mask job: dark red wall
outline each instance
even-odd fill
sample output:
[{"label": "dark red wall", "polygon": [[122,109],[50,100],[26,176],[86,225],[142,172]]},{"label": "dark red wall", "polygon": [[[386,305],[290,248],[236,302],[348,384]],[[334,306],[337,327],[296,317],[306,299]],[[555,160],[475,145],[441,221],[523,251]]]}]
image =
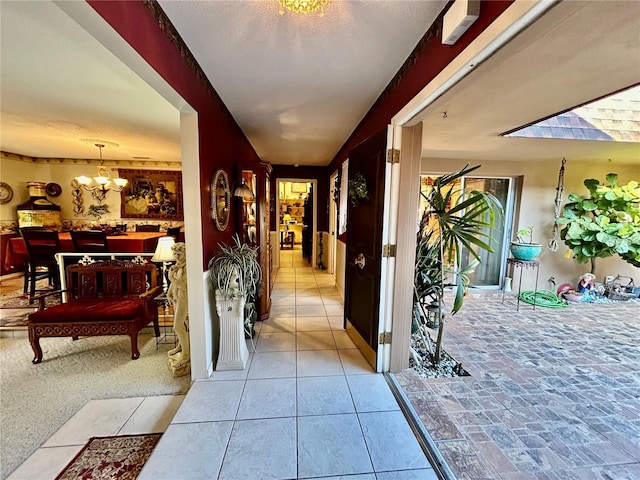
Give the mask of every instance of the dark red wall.
[{"label": "dark red wall", "polygon": [[[225,232],[219,232],[210,216],[210,180],[218,168],[222,168],[228,173],[232,185],[237,179],[237,165],[260,161],[257,154],[229,112],[197,76],[195,71],[181,54],[178,47],[169,39],[147,6],[142,1],[86,0],[155,70],[198,112],[199,123],[200,183],[202,219],[202,239],[204,252],[203,269],[205,269],[209,259],[215,253],[218,243],[229,243],[237,227],[235,212],[231,212],[230,222]],[[182,185],[184,189],[195,187],[190,185]]]},{"label": "dark red wall", "polygon": [[270,222],[271,228],[275,231],[279,223],[275,213],[276,197],[278,190],[276,180],[277,178],[296,179],[313,179],[317,180],[317,190],[316,195],[318,204],[317,209],[317,231],[328,231],[328,207],[329,185],[329,179],[327,167],[303,166],[296,167],[289,165],[273,165],[273,170],[271,174],[271,204],[273,207]]},{"label": "dark red wall", "polygon": [[[397,84],[391,89],[383,93],[373,105],[328,166],[327,174],[330,175],[340,168],[341,164],[348,158],[349,151],[367,138],[384,129],[390,124],[392,117],[414,97],[454,59],[483,31],[512,4],[514,0],[482,0],[479,18],[460,39],[454,46],[442,44],[440,34],[427,41],[419,54],[414,57],[414,61],[407,67]],[[342,241],[346,241],[346,233],[337,237]],[[439,21],[446,12],[446,8],[441,14]]]}]

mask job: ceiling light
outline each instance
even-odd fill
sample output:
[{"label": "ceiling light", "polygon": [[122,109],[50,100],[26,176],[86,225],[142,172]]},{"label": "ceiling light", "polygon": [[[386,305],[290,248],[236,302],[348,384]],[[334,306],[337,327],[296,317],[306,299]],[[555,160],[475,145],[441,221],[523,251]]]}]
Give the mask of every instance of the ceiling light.
[{"label": "ceiling light", "polygon": [[100,164],[98,168],[98,176],[91,178],[85,175],[76,177],[77,181],[83,189],[91,192],[93,197],[99,202],[103,201],[108,191],[111,190],[119,192],[128,184],[128,180],[120,177],[111,179],[107,169],[103,167],[102,149],[106,145],[98,143],[94,145],[99,148],[100,160]]},{"label": "ceiling light", "polygon": [[330,3],[330,0],[278,0],[280,6],[279,10],[279,14],[283,16],[285,8],[290,11],[296,13],[301,13],[305,14],[318,12],[318,16],[322,17],[324,14],[323,8]]}]

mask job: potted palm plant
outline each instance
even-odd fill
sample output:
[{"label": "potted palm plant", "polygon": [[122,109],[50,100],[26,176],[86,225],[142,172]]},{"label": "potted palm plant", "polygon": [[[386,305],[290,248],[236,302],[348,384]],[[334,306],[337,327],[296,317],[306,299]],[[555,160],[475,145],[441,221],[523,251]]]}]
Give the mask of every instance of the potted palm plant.
[{"label": "potted palm plant", "polygon": [[510,243],[510,250],[513,257],[520,260],[529,261],[534,260],[541,252],[542,248],[541,244],[535,243],[533,241],[533,226],[526,227],[528,228],[518,230],[516,236],[516,240]]},{"label": "potted palm plant", "polygon": [[220,251],[209,261],[209,274],[215,292],[216,308],[220,322],[220,351],[217,366],[217,370],[244,369],[248,358],[248,352],[244,336],[253,337],[253,326],[257,317],[256,302],[260,292],[261,280],[261,270],[258,257],[257,247],[241,243],[237,235],[234,235],[234,245],[230,246],[219,244]]},{"label": "potted palm plant", "polygon": [[[476,250],[481,249],[493,252],[491,245],[493,241],[490,232],[495,222],[496,214],[501,214],[502,208],[499,201],[488,192],[472,191],[460,191],[453,186],[457,180],[475,170],[481,166],[470,167],[466,165],[462,170],[436,178],[429,194],[420,193],[428,203],[421,220],[417,239],[416,264],[414,283],[414,312],[421,316],[421,313],[430,308],[437,309],[437,318],[439,322],[438,336],[432,358],[435,365],[440,361],[442,337],[444,326],[442,311],[443,307],[443,295],[447,279],[452,279],[455,293],[451,312],[452,316],[459,311],[462,306],[469,282],[469,276],[480,262],[480,258]],[[463,267],[461,253],[464,247],[474,259],[467,265]],[[424,342],[430,345],[430,339],[425,337]]]}]

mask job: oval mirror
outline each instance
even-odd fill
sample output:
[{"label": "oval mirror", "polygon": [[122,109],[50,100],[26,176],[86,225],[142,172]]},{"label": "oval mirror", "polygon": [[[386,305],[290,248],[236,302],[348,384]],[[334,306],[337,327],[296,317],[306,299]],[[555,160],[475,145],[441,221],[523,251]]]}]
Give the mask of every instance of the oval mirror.
[{"label": "oval mirror", "polygon": [[227,227],[229,221],[230,211],[230,188],[227,174],[224,170],[220,169],[216,171],[211,183],[211,214],[216,226],[219,231],[224,231]]}]

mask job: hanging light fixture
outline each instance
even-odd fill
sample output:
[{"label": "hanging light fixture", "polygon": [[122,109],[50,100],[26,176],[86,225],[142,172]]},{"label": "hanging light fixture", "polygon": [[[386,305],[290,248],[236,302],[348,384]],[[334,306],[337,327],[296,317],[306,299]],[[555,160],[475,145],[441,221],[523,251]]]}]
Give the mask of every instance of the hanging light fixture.
[{"label": "hanging light fixture", "polygon": [[112,179],[108,171],[103,165],[102,149],[106,145],[98,143],[94,145],[99,148],[100,162],[98,169],[98,176],[91,178],[85,175],[76,177],[77,181],[82,188],[92,193],[92,195],[97,201],[102,202],[105,197],[107,192],[111,190],[116,192],[120,192],[128,184],[128,180],[123,178],[118,177]]},{"label": "hanging light fixture", "polygon": [[301,13],[305,14],[318,12],[318,16],[322,17],[324,13],[323,9],[330,3],[330,0],[278,0],[280,6],[279,10],[279,14],[282,15],[285,13],[285,9],[295,13]]},{"label": "hanging light fixture", "polygon": [[242,197],[245,201],[253,201],[255,197],[252,191],[247,185],[243,177],[242,182],[242,184],[238,187],[236,188],[234,192],[234,196],[238,197]]}]

